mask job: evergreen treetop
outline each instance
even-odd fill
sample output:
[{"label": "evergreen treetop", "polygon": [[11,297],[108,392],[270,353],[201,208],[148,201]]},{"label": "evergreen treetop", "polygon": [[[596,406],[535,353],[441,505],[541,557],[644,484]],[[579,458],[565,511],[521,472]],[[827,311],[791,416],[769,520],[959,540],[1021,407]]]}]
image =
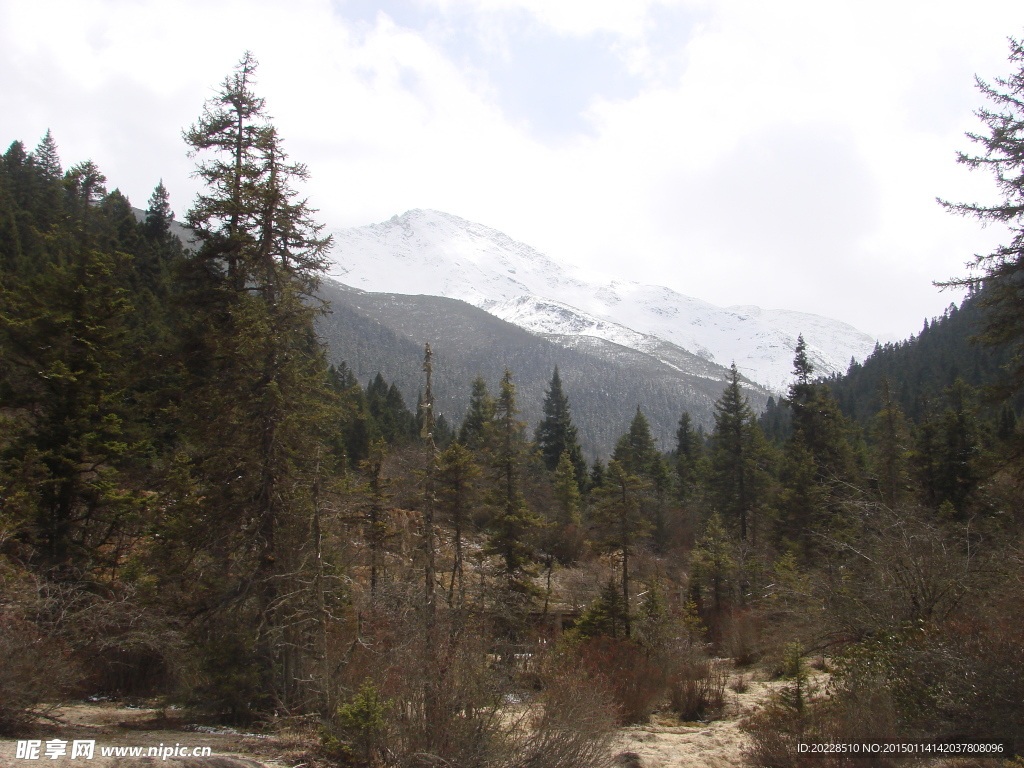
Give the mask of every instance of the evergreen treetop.
[{"label": "evergreen treetop", "polygon": [[628,431],[619,439],[614,450],[613,460],[619,462],[627,473],[634,474],[644,477],[650,476],[653,470],[653,466],[658,454],[647,420],[639,406],[638,406]]},{"label": "evergreen treetop", "polygon": [[1010,49],[1009,60],[1017,69],[1010,76],[989,82],[976,76],[976,86],[993,106],[980,108],[976,113],[987,129],[986,133],[968,133],[967,137],[982,148],[981,154],[958,153],[956,161],[972,169],[985,168],[993,174],[1003,200],[995,204],[939,202],[954,213],[977,218],[983,223],[996,222],[1004,224],[1010,231],[1010,240],[990,253],[976,256],[973,264],[974,274],[964,278],[955,278],[939,285],[977,287],[984,285],[986,290],[983,302],[989,309],[984,338],[989,344],[1011,344],[1013,357],[1009,367],[1009,381],[1000,389],[1003,396],[1011,396],[1024,385],[1024,312],[1021,297],[1021,277],[1024,273],[1024,44],[1020,39],[1009,38]]},{"label": "evergreen treetop", "polygon": [[535,439],[544,464],[549,471],[555,471],[563,453],[567,453],[574,470],[578,484],[582,485],[586,477],[586,466],[579,443],[577,429],[572,420],[568,398],[563,391],[558,369],[556,365],[543,404],[543,417],[535,430]]}]

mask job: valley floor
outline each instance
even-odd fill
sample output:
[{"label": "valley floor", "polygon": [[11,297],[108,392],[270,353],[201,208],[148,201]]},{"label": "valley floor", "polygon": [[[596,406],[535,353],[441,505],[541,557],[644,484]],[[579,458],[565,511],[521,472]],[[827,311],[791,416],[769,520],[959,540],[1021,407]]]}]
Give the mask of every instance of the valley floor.
[{"label": "valley floor", "polygon": [[[55,710],[52,721],[41,722],[33,732],[21,738],[40,740],[39,759],[17,759],[17,739],[0,738],[0,766],[14,768],[45,765],[54,768],[131,768],[158,764],[172,768],[291,768],[301,764],[309,768],[317,765],[315,730],[285,730],[273,735],[246,733],[244,729],[207,726],[186,717],[184,712],[107,702],[76,702]],[[650,724],[621,729],[613,743],[612,754],[636,753],[643,768],[719,768],[742,765],[745,737],[738,724],[764,701],[776,684],[752,681],[742,694],[728,690],[725,718],[707,723],[685,723],[655,714]],[[178,757],[157,758],[101,755],[101,748],[136,748],[171,747],[177,745],[188,749],[210,747],[210,758]],[[94,759],[70,758],[74,740],[95,740]],[[51,760],[45,753],[46,742],[53,740],[67,741],[66,754]]]}]

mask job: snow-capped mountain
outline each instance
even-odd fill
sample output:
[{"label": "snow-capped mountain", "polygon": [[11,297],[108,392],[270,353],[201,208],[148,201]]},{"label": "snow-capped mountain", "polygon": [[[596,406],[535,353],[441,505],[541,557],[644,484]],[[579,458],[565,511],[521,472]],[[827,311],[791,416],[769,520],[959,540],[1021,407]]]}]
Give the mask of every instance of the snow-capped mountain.
[{"label": "snow-capped mountain", "polygon": [[873,349],[876,340],[846,323],[806,313],[741,306],[722,308],[664,287],[615,279],[559,262],[491,228],[434,210],[412,210],[382,223],[334,231],[331,276],[344,284],[367,291],[457,298],[479,307],[491,314],[565,346],[574,346],[585,337],[600,339],[649,354],[688,374],[720,379],[722,366],[727,367],[734,361],[743,375],[775,391],[783,391],[789,382],[797,336],[802,333],[818,374],[845,372],[851,357],[861,360]]}]

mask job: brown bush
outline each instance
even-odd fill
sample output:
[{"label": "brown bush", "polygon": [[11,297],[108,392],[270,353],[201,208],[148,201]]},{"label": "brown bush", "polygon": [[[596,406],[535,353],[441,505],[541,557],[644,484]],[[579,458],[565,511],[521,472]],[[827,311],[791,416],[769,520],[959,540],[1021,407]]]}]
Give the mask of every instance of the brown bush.
[{"label": "brown bush", "polygon": [[[400,766],[493,766],[497,768],[586,768],[600,765],[607,759],[607,743],[615,722],[615,708],[604,688],[576,670],[538,657],[533,647],[503,653],[488,619],[480,614],[436,608],[432,614],[416,604],[415,595],[395,590],[380,595],[361,617],[359,635],[342,657],[330,660],[337,671],[334,681],[342,690],[340,700],[350,702],[346,717],[331,717],[324,722],[325,739],[339,764],[366,764],[372,751],[380,764]],[[359,687],[373,686],[383,723],[373,725],[375,750],[360,749],[351,717]]]},{"label": "brown bush", "polygon": [[802,675],[775,693],[762,709],[747,719],[741,726],[750,738],[747,756],[754,765],[770,768],[838,768],[842,767],[887,768],[912,762],[911,758],[900,759],[883,756],[799,754],[797,744],[858,743],[869,740],[886,740],[896,737],[897,715],[884,680],[867,674],[833,689],[827,694]]},{"label": "brown bush", "polygon": [[594,680],[587,679],[573,669],[557,668],[549,671],[542,677],[545,688],[533,707],[541,712],[528,720],[503,765],[509,768],[597,768],[607,765],[610,744],[616,727],[615,709],[608,691]]},{"label": "brown bush", "polygon": [[78,673],[67,647],[62,643],[46,635],[33,623],[20,618],[10,609],[0,610],[0,626],[4,627],[0,635],[0,734],[14,734],[50,712],[63,696],[78,681]]},{"label": "brown bush", "polygon": [[725,702],[725,690],[728,674],[724,662],[705,658],[695,653],[680,662],[670,675],[668,686],[669,704],[671,709],[684,720],[710,719],[720,714]]},{"label": "brown bush", "polygon": [[595,637],[581,642],[576,652],[583,667],[592,679],[605,679],[617,707],[620,722],[625,724],[646,722],[650,715],[664,699],[668,682],[668,675],[664,659],[648,652],[639,645],[628,640],[603,637]]}]

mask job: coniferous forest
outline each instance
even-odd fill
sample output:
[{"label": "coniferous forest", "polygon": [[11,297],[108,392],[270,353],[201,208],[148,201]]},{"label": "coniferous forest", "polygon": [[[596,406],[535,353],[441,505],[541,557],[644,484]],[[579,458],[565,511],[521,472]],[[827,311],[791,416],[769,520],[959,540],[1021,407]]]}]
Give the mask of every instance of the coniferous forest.
[{"label": "coniferous forest", "polygon": [[[308,169],[290,158],[253,86],[256,61],[247,54],[183,135],[205,189],[179,223],[160,181],[141,216],[89,159],[66,168],[49,131],[32,150],[14,140],[0,166],[0,733],[20,734],[61,702],[91,696],[158,699],[216,722],[307,729],[310,764],[349,766],[606,766],[614,728],[660,715],[700,723],[723,715],[727,681],[776,680],[775,692],[744,723],[752,765],[815,764],[795,744],[889,738],[1024,738],[1024,435],[1018,423],[1024,401],[1024,226],[1022,215],[1024,68],[1008,80],[980,84],[991,105],[978,152],[960,161],[995,173],[1005,198],[997,207],[945,203],[956,213],[1010,224],[1014,239],[953,283],[970,286],[969,297],[905,342],[881,346],[842,377],[819,379],[799,342],[791,387],[758,415],[746,400],[734,365],[707,431],[681,408],[674,450],[660,453],[641,404],[606,461],[585,459],[573,420],[573,384],[553,369],[539,424],[520,422],[515,370],[496,381],[465,381],[471,405],[461,422],[434,411],[430,339],[424,339],[419,397],[377,376],[363,386],[345,365],[329,366],[314,323],[326,308],[316,296],[330,242],[297,189]],[[1010,58],[1024,67],[1024,49],[1015,41]]]}]

